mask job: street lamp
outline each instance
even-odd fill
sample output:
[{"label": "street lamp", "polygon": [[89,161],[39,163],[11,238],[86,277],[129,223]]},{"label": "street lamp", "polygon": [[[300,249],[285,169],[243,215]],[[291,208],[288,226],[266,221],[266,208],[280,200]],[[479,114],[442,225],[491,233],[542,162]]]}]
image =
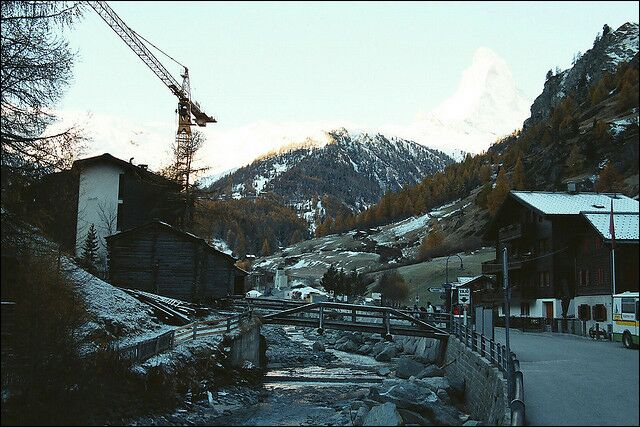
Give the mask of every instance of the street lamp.
[{"label": "street lamp", "polygon": [[447,284],[449,283],[448,278],[448,265],[449,259],[450,257],[455,255],[456,256],[460,259],[461,264],[460,265],[460,270],[464,270],[462,259],[458,254],[452,254],[454,255],[449,255],[446,260],[446,279],[445,283]]},{"label": "street lamp", "polygon": [[448,265],[449,259],[450,257],[455,255],[456,256],[460,259],[460,270],[464,270],[462,259],[458,254],[452,254],[454,255],[449,255],[446,260],[446,272],[445,287],[449,293],[449,310],[452,315],[453,311],[453,292],[448,280]]}]

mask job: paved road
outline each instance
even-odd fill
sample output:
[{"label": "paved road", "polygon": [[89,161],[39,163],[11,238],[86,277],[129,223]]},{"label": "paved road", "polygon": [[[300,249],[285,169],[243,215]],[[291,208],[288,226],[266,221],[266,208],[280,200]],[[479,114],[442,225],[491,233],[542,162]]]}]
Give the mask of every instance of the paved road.
[{"label": "paved road", "polygon": [[[634,349],[625,349],[622,344],[605,341],[594,341],[590,339],[567,334],[523,332],[516,330],[510,330],[511,349],[517,355],[524,378],[524,388],[527,425],[639,425],[639,351]],[[496,340],[504,343],[504,328],[495,328]]]}]

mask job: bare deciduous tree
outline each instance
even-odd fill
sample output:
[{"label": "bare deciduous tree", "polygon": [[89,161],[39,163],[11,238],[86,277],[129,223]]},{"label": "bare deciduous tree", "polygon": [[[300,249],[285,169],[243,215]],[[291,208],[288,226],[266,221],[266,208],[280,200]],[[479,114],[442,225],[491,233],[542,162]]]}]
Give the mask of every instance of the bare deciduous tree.
[{"label": "bare deciduous tree", "polygon": [[50,135],[44,135],[45,130],[57,120],[51,109],[60,99],[71,79],[74,54],[62,36],[62,31],[82,16],[82,2],[26,1],[2,1],[1,6],[1,86],[1,162],[3,170],[21,177],[35,177],[70,165],[82,139],[80,131],[75,127]]}]

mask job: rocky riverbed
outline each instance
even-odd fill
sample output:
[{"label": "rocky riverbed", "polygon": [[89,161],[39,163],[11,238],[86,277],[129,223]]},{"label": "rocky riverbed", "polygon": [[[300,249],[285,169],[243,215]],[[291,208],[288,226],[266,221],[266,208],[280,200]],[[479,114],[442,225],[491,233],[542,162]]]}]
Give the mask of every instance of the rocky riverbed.
[{"label": "rocky riverbed", "polygon": [[464,409],[462,385],[450,383],[443,375],[443,371],[420,356],[404,353],[412,347],[402,342],[386,342],[378,335],[328,331],[321,335],[310,329],[265,325],[261,329],[267,340],[268,367],[261,377],[254,375],[240,376],[234,385],[206,391],[201,397],[187,396],[185,403],[169,414],[147,416],[131,421],[129,425],[479,425],[477,421],[470,420]]}]

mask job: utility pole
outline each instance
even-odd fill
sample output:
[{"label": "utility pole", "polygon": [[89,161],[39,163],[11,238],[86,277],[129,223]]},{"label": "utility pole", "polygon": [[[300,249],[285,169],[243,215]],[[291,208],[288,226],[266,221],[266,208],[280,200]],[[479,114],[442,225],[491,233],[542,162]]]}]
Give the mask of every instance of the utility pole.
[{"label": "utility pole", "polygon": [[507,364],[507,376],[509,399],[511,399],[512,393],[512,364],[510,347],[509,336],[509,326],[510,304],[510,288],[508,282],[508,267],[507,248],[503,247],[503,284],[505,324],[505,333]]}]

